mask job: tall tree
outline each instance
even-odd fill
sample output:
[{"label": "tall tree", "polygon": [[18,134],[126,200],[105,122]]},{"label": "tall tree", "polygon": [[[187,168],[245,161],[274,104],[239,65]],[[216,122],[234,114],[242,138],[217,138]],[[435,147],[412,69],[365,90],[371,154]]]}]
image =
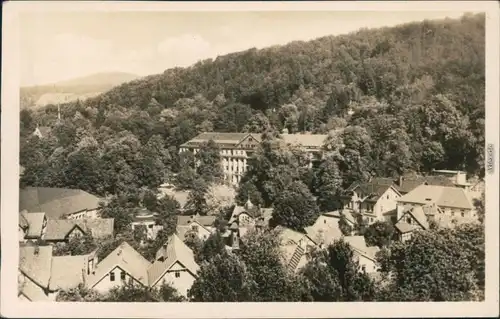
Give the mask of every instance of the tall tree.
[{"label": "tall tree", "polygon": [[342,189],[342,179],[340,171],[337,163],[334,157],[330,156],[325,159],[321,164],[317,174],[316,191],[318,198],[318,204],[321,211],[330,211],[338,209],[338,197],[339,193]]},{"label": "tall tree", "polygon": [[186,204],[184,208],[187,213],[194,215],[198,214],[201,215],[208,215],[208,207],[206,199],[206,195],[208,188],[206,184],[203,180],[196,180],[193,188],[189,194]]},{"label": "tall tree", "polygon": [[298,181],[292,183],[288,188],[279,195],[275,202],[271,221],[269,222],[273,225],[280,225],[301,231],[306,227],[312,225],[316,220],[319,215],[319,211],[315,199],[306,186],[302,182]]},{"label": "tall tree", "polygon": [[213,140],[209,140],[209,141],[201,145],[199,150],[196,155],[197,167],[196,172],[208,183],[217,182],[221,182],[223,178],[223,172],[221,159],[219,147],[217,145]]},{"label": "tall tree", "polygon": [[439,229],[415,233],[411,240],[404,243],[396,242],[391,245],[388,253],[382,254],[378,257],[382,273],[390,279],[381,291],[378,299],[385,301],[395,300],[400,301],[459,301],[474,300],[478,290],[482,290],[474,273],[474,269],[481,269],[475,263],[484,261],[483,249],[472,248],[471,241],[481,246],[481,231],[467,231],[471,228],[454,230],[450,229]]},{"label": "tall tree", "polygon": [[255,284],[252,280],[249,272],[243,261],[236,254],[217,254],[209,262],[205,262],[201,264],[199,273],[188,293],[189,299],[193,301],[218,302],[235,302],[254,301],[253,293]]},{"label": "tall tree", "polygon": [[384,222],[378,221],[368,226],[366,230],[364,231],[364,235],[366,242],[368,246],[377,246],[381,248],[387,246],[389,246],[393,238],[395,230],[391,222]]}]

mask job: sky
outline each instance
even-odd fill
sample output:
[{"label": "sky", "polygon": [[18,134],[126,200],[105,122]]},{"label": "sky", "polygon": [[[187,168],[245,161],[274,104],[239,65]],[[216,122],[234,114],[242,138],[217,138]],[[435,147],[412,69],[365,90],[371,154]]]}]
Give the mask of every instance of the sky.
[{"label": "sky", "polygon": [[309,12],[285,11],[277,12],[103,12],[25,12],[20,15],[20,42],[21,86],[47,84],[101,72],[126,72],[142,76],[161,73],[168,68],[189,66],[203,59],[212,58],[232,52],[245,50],[253,47],[260,48],[287,43],[296,40],[309,40],[323,36],[344,34],[364,28],[390,26],[427,19],[458,18],[465,12],[447,12],[443,11],[425,12],[341,12],[337,11]]}]

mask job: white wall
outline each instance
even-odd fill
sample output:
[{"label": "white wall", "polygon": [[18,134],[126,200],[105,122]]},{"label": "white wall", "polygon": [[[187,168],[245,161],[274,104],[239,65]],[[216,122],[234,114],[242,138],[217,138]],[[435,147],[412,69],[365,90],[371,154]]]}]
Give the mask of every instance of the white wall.
[{"label": "white wall", "polygon": [[98,218],[97,209],[93,209],[95,210],[91,210],[79,212],[67,215],[67,219],[93,219]]},{"label": "white wall", "polygon": [[[124,284],[130,280],[131,280],[139,285],[142,285],[138,281],[133,278],[127,273],[125,273],[125,280],[121,280],[121,275],[122,269],[117,266],[108,273],[107,273],[96,285],[92,288],[101,293],[107,293],[111,288],[116,287],[124,286]],[[114,281],[110,280],[110,273],[114,273],[115,277]]]},{"label": "white wall", "polygon": [[383,214],[392,210],[396,209],[397,205],[397,201],[396,200],[401,196],[395,192],[392,188],[388,188],[384,193],[378,200],[374,207],[374,213],[377,217],[378,220],[382,221],[384,220],[384,216]]},{"label": "white wall", "polygon": [[364,265],[364,267],[366,272],[368,273],[372,273],[377,271],[377,267],[375,261],[372,260],[357,252],[355,252],[355,256],[357,257],[360,267],[363,268]]},{"label": "white wall", "polygon": [[[154,287],[160,287],[164,281],[165,282],[171,284],[181,295],[186,296],[188,291],[191,287],[196,278],[181,264],[177,261],[160,279]],[[176,278],[176,272],[179,275]]]}]

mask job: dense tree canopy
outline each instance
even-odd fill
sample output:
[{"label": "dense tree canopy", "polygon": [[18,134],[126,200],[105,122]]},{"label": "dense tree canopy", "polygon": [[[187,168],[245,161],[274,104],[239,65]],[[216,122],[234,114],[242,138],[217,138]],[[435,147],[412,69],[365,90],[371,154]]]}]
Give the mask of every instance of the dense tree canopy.
[{"label": "dense tree canopy", "polygon": [[[25,185],[81,188],[99,195],[114,194],[135,187],[156,187],[168,176],[175,173],[177,185],[190,188],[200,176],[209,179],[219,176],[219,168],[203,165],[197,168],[180,162],[177,148],[201,131],[244,132],[262,133],[276,131],[327,133],[332,130],[341,130],[336,163],[324,163],[329,167],[338,166],[339,173],[319,177],[322,192],[334,190],[339,182],[344,186],[355,180],[364,180],[373,175],[396,175],[408,170],[427,172],[433,168],[464,169],[470,173],[482,175],[484,164],[484,69],[484,14],[465,16],[458,20],[427,21],[402,25],[391,28],[364,30],[347,35],[323,37],[309,42],[295,42],[279,47],[239,52],[200,62],[188,68],[176,68],[119,86],[97,97],[65,104],[61,106],[62,122],[56,125],[57,107],[52,105],[38,110],[23,110],[21,116],[21,163],[26,170],[21,182]],[[271,204],[283,183],[297,178],[295,170],[285,170],[268,158],[272,162],[259,161],[260,172],[247,178],[255,181],[278,181],[259,190],[266,206]],[[53,127],[53,134],[40,140],[30,135],[37,124]],[[204,163],[216,163],[216,152],[209,152],[197,159]]]},{"label": "dense tree canopy", "polygon": [[381,289],[379,299],[384,300],[419,301],[440,301],[477,300],[484,292],[484,231],[480,225],[465,225],[452,229],[439,229],[416,233],[412,240],[404,243],[396,242],[391,245],[389,250],[384,250],[379,257],[382,273],[389,282]]},{"label": "dense tree canopy", "polygon": [[342,240],[337,240],[325,249],[314,252],[312,259],[309,262],[301,271],[309,285],[314,301],[371,301],[375,300],[376,286],[375,282],[366,273],[362,272],[359,263],[355,258],[353,249],[346,243]]},{"label": "dense tree canopy", "polygon": [[[173,182],[176,188],[190,190],[183,213],[201,215],[216,214],[218,231],[203,244],[188,235],[187,243],[194,251],[201,268],[188,296],[193,301],[348,301],[394,300],[417,301],[478,300],[484,290],[484,225],[466,225],[451,229],[434,228],[418,233],[408,243],[392,242],[394,228],[388,223],[377,222],[369,226],[360,219],[353,228],[342,218],[339,224],[344,235],[364,235],[367,245],[383,247],[378,259],[384,284],[380,285],[361,270],[354,251],[341,240],[311,255],[305,267],[297,274],[291,274],[284,266],[278,234],[271,230],[252,230],[241,239],[240,249],[228,252],[220,232],[226,230],[233,203],[217,208],[208,200],[211,187],[223,181],[221,158],[217,145],[212,141],[203,144],[198,153],[179,152],[179,146],[202,132],[249,132],[261,134],[262,142],[248,160],[248,168],[237,190],[236,203],[242,205],[249,199],[256,205],[274,208],[270,226],[280,225],[300,231],[314,223],[320,212],[338,209],[337,195],[354,182],[366,181],[375,176],[395,177],[410,171],[426,174],[438,168],[466,170],[469,175],[484,175],[485,63],[485,15],[477,14],[451,20],[411,23],[391,28],[364,30],[346,35],[325,37],[306,42],[298,41],[282,46],[259,50],[253,49],[199,62],[189,68],[175,68],[122,85],[96,97],[61,105],[62,120],[57,122],[57,106],[51,105],[36,110],[22,109],[20,116],[20,163],[25,169],[20,185],[83,189],[107,200],[101,208],[101,217],[114,218],[115,237],[99,241],[86,237],[55,248],[55,254],[85,254],[97,248],[100,260],[125,240],[150,261],[174,230],[181,205],[171,196],[160,197],[156,189],[165,182]],[[183,299],[170,287],[153,290],[127,286],[112,291],[106,296],[81,288],[59,293],[59,301],[179,301]],[[291,133],[328,134],[315,165],[300,147],[285,145],[279,133],[285,130]],[[155,240],[146,239],[144,229],[129,227],[134,215],[142,211],[156,212],[163,227]],[[50,127],[50,134],[40,138],[32,134],[37,125]],[[480,219],[484,222],[484,198],[475,203]]]},{"label": "dense tree canopy", "polygon": [[274,207],[271,222],[272,225],[280,225],[301,231],[304,227],[311,226],[316,220],[319,215],[319,211],[314,197],[302,182],[298,181],[291,184],[279,195],[274,203]]}]

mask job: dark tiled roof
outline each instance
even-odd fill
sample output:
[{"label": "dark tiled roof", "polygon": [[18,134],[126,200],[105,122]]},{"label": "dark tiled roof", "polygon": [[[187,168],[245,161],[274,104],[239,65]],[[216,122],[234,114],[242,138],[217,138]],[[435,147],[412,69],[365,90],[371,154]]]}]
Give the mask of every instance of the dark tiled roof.
[{"label": "dark tiled roof", "polygon": [[392,186],[396,189],[398,188],[394,184],[389,182],[385,179],[373,179],[372,181],[364,183],[353,183],[345,192],[351,192],[358,188],[359,188],[364,195],[369,197],[365,200],[372,201],[376,201],[381,196]]},{"label": "dark tiled roof", "polygon": [[20,189],[19,204],[19,210],[26,210],[29,212],[45,212],[48,219],[60,219],[63,215],[88,210],[93,210],[99,207],[99,202],[102,200],[96,196],[81,190],[73,189],[56,188],[34,187],[27,187],[23,189]]}]

